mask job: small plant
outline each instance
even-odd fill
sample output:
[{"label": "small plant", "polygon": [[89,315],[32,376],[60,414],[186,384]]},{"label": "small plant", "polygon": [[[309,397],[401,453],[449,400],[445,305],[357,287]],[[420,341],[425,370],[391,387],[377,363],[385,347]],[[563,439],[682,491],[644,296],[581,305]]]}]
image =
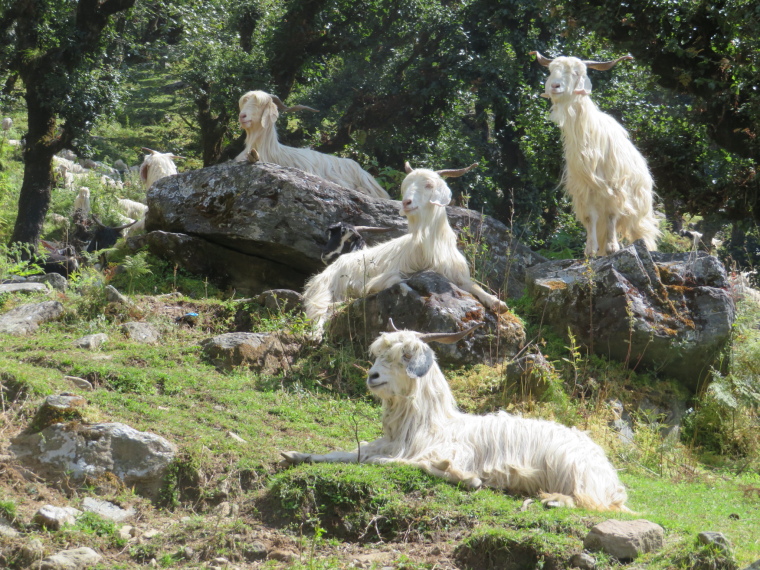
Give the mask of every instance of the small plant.
[{"label": "small plant", "polygon": [[40,273],[42,269],[34,262],[35,254],[30,244],[16,242],[10,245],[0,244],[0,279],[3,279],[14,276],[25,276]]},{"label": "small plant", "polygon": [[147,252],[140,252],[133,256],[126,256],[121,264],[129,279],[129,289],[130,295],[134,293],[134,282],[135,278],[152,273],[147,257]]},{"label": "small plant", "polygon": [[12,524],[15,520],[17,516],[17,507],[15,502],[8,500],[0,500],[0,518],[4,518],[8,522]]}]

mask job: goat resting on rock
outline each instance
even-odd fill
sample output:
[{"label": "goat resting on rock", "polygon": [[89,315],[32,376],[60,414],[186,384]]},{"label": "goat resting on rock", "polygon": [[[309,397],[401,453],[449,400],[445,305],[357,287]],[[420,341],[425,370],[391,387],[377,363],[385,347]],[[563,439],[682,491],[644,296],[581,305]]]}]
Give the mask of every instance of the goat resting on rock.
[{"label": "goat resting on rock", "polygon": [[653,213],[653,182],[645,159],[630,141],[628,132],[614,118],[600,110],[590,98],[591,84],[586,69],[607,70],[623,59],[633,59],[628,55],[609,62],[582,61],[574,57],[560,57],[549,59],[536,52],[532,52],[543,66],[548,66],[550,74],[546,81],[544,96],[552,100],[550,118],[561,128],[565,162],[562,182],[571,199],[576,218],[584,225],[587,232],[585,252],[586,256],[611,254],[619,250],[618,233],[631,242],[642,238],[649,250],[655,250],[660,231]]},{"label": "goat resting on rock", "polygon": [[353,297],[361,297],[381,291],[402,281],[405,277],[420,271],[431,270],[439,273],[477,298],[484,306],[497,312],[506,312],[507,306],[495,296],[488,293],[471,280],[467,260],[457,248],[457,236],[449,225],[445,207],[451,200],[451,191],[442,177],[461,176],[476,165],[457,170],[440,170],[414,169],[406,162],[405,167],[407,175],[401,185],[402,199],[400,213],[407,217],[409,234],[379,244],[342,255],[323,271],[308,280],[304,291],[304,304],[306,315],[312,320],[320,334],[335,304]]},{"label": "goat resting on rock", "polygon": [[260,91],[251,91],[244,94],[239,101],[239,123],[246,132],[246,148],[236,157],[236,161],[246,161],[252,150],[256,152],[259,160],[296,168],[377,198],[391,199],[388,194],[369,173],[365,171],[353,160],[326,154],[306,148],[297,148],[281,145],[278,141],[275,125],[280,111],[285,112],[300,110],[317,111],[301,104],[287,108],[278,97]]},{"label": "goat resting on rock", "polygon": [[458,410],[452,393],[427,342],[433,341],[451,343],[458,341],[476,327],[455,334],[441,333],[425,334],[409,331],[396,331],[381,334],[369,348],[376,360],[368,373],[367,385],[372,394],[383,401],[383,436],[350,452],[336,451],[323,455],[283,451],[283,465],[313,462],[403,463],[417,466],[431,474],[471,488],[488,487],[504,489],[514,493],[540,496],[546,506],[577,506],[594,510],[629,511],[624,505],[627,496],[615,470],[602,449],[583,432],[554,422],[517,417],[503,412],[482,416],[462,413]]}]

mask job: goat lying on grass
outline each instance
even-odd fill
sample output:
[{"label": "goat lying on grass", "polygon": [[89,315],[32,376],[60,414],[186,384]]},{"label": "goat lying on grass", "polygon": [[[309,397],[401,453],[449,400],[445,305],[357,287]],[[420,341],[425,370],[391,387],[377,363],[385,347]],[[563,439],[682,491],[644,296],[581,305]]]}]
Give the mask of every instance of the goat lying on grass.
[{"label": "goat lying on grass", "polygon": [[443,170],[435,172],[427,169],[414,169],[406,162],[407,175],[401,187],[403,199],[400,213],[408,218],[408,234],[373,246],[342,255],[323,271],[308,280],[304,291],[304,305],[306,314],[314,323],[319,335],[335,304],[353,297],[360,297],[375,293],[399,283],[407,276],[420,271],[431,270],[439,273],[480,300],[483,305],[497,312],[507,312],[507,305],[471,281],[467,260],[457,248],[457,236],[449,225],[445,206],[451,201],[451,191],[442,177],[461,176],[476,165],[457,170]]},{"label": "goat lying on grass", "polygon": [[466,414],[459,411],[447,382],[436,362],[434,352],[425,342],[455,343],[476,327],[454,334],[443,333],[425,334],[409,331],[384,332],[369,348],[376,359],[368,374],[367,387],[383,404],[382,437],[351,452],[337,451],[322,455],[293,452],[282,452],[284,466],[306,462],[352,462],[379,463],[398,462],[417,466],[431,474],[471,488],[492,487],[529,495],[540,494],[543,504],[551,506],[576,506],[596,510],[629,511],[624,505],[627,495],[604,451],[583,432],[554,422],[517,417],[503,412],[482,416]]},{"label": "goat lying on grass", "polygon": [[623,59],[632,59],[630,55],[608,62],[583,61],[574,57],[560,57],[549,59],[536,52],[532,52],[541,64],[549,67],[550,74],[546,81],[544,97],[550,98],[553,104],[550,117],[561,128],[565,160],[565,167],[562,182],[572,201],[574,212],[587,231],[585,254],[589,256],[610,254],[619,250],[618,233],[631,242],[642,238],[649,250],[655,250],[660,231],[653,213],[653,182],[645,159],[630,141],[628,133],[614,118],[600,110],[590,98],[591,83],[587,75],[587,67],[599,70],[607,70]]}]

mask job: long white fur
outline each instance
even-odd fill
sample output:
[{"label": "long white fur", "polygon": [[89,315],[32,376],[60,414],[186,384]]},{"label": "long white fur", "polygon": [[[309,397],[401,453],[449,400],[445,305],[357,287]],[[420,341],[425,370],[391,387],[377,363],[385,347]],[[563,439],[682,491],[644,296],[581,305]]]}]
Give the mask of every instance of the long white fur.
[{"label": "long white fur", "polygon": [[73,208],[75,212],[79,211],[81,216],[86,219],[89,215],[91,206],[90,203],[90,188],[82,186],[80,187],[77,195],[75,198]]},{"label": "long white fur", "polygon": [[281,145],[278,141],[275,123],[279,115],[277,106],[270,95],[262,91],[251,91],[244,94],[239,101],[240,114],[239,119],[240,125],[247,133],[245,150],[235,158],[239,161],[245,161],[252,148],[256,150],[261,161],[270,162],[284,166],[294,167],[377,198],[391,199],[389,195],[376,181],[372,176],[351,159],[325,154],[306,148],[298,148]]},{"label": "long white fur", "polygon": [[154,151],[146,154],[140,168],[140,176],[146,190],[150,188],[154,182],[167,176],[173,175],[178,173],[177,168],[173,161],[171,153],[160,153]]},{"label": "long white fur", "polygon": [[140,219],[148,212],[148,206],[143,203],[124,198],[117,201],[117,205],[123,214],[132,219]]},{"label": "long white fur", "polygon": [[550,117],[561,129],[565,160],[562,182],[571,199],[576,217],[588,231],[585,252],[587,256],[611,254],[619,250],[618,234],[630,241],[642,238],[649,250],[655,250],[660,231],[653,212],[653,181],[645,159],[630,141],[629,134],[614,118],[600,110],[590,98],[591,86],[586,66],[580,59],[573,57],[557,57],[549,65],[550,74],[545,85],[545,95],[553,101]]},{"label": "long white fur", "polygon": [[376,359],[368,374],[367,388],[383,402],[382,437],[351,452],[337,451],[323,455],[294,452],[283,452],[284,464],[307,462],[353,462],[376,463],[399,462],[415,465],[434,475],[474,488],[485,486],[528,495],[540,494],[545,504],[580,507],[597,510],[625,511],[626,492],[604,451],[583,432],[554,422],[517,417],[503,412],[480,416],[460,412],[446,380],[436,362],[432,349],[412,330],[380,334],[369,349]]},{"label": "long white fur", "polygon": [[304,292],[304,304],[306,315],[314,322],[317,332],[321,332],[335,305],[350,298],[363,297],[395,285],[410,275],[419,271],[430,270],[437,272],[476,297],[487,307],[498,312],[507,311],[507,305],[471,281],[467,260],[457,248],[457,237],[449,225],[445,207],[451,200],[451,191],[441,176],[432,170],[416,169],[408,173],[401,185],[402,199],[400,213],[407,217],[409,232],[405,235],[371,247],[342,255],[323,271],[307,280]]}]

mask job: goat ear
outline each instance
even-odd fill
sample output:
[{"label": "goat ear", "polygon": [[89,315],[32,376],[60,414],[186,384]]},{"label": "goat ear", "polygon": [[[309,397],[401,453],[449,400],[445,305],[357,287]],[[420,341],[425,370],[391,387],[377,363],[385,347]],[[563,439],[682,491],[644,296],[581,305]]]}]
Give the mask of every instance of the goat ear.
[{"label": "goat ear", "polygon": [[410,378],[419,378],[427,374],[434,362],[434,355],[432,349],[426,345],[420,343],[415,352],[410,359],[406,367],[406,372]]},{"label": "goat ear", "polygon": [[579,77],[577,84],[574,90],[574,94],[585,95],[590,95],[592,91],[592,84],[589,77],[584,74]]},{"label": "goat ear", "polygon": [[447,185],[443,182],[441,180],[433,192],[433,193],[430,199],[430,203],[435,205],[444,207],[448,205],[451,201],[452,197],[451,191]]},{"label": "goat ear", "polygon": [[262,114],[261,120],[261,124],[263,128],[267,128],[274,124],[279,116],[279,112],[275,103],[271,101],[265,108]]}]

